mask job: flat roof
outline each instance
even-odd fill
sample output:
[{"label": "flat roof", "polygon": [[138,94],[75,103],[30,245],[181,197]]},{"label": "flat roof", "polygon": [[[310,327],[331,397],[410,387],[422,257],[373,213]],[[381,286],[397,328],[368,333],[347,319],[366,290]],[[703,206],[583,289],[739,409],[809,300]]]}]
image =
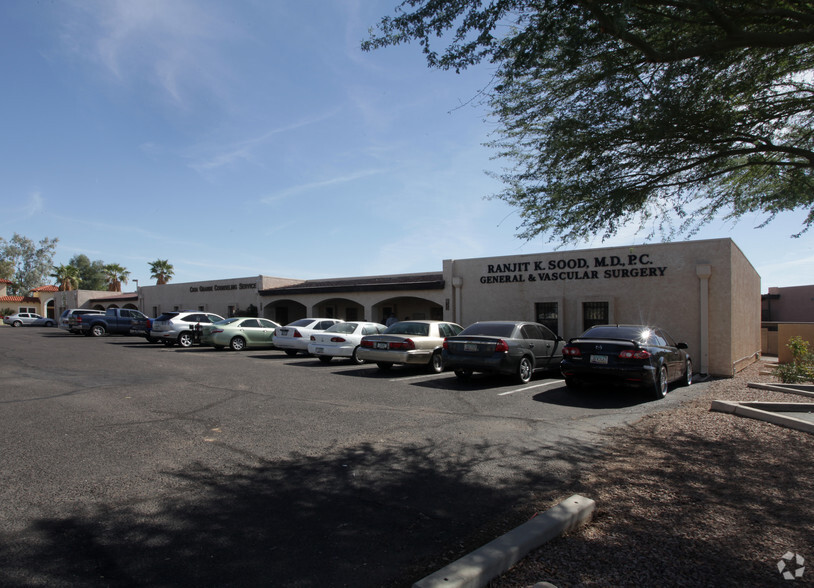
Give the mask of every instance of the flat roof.
[{"label": "flat roof", "polygon": [[317,280],[307,280],[302,283],[261,290],[259,294],[263,296],[272,296],[317,293],[373,291],[418,290],[443,290],[445,285],[442,272],[431,272],[431,273],[360,277]]}]

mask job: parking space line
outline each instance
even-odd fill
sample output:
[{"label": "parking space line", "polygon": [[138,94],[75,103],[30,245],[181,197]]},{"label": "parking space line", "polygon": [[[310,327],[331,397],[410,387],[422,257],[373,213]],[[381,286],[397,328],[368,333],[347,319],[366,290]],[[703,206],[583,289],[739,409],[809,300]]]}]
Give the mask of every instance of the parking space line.
[{"label": "parking space line", "polygon": [[502,396],[516,393],[547,386],[552,385],[558,385],[562,384],[563,380],[550,380],[552,381],[543,382],[534,385],[505,392],[499,394],[497,395]]}]

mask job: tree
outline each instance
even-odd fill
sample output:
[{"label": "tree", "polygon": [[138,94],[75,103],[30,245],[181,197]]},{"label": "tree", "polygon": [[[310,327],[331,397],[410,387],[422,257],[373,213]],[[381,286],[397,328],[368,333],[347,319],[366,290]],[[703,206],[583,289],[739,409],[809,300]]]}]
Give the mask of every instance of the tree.
[{"label": "tree", "polygon": [[37,245],[31,240],[14,232],[11,239],[7,241],[0,236],[0,278],[10,279],[13,283],[8,287],[8,293],[12,295],[25,295],[34,288],[42,285],[46,282],[53,265],[53,259],[58,238],[43,238]]},{"label": "tree", "polygon": [[[518,208],[521,214],[520,237],[531,238],[541,234],[571,242],[598,235],[608,238],[633,219],[667,236],[680,232],[692,233],[717,214],[733,220],[753,212],[765,214],[765,225],[782,211],[806,210],[799,235],[814,223],[814,8],[808,0],[629,0],[621,3],[608,0],[463,0],[456,2],[405,0],[396,17],[384,17],[362,46],[366,50],[418,40],[430,66],[458,71],[488,59],[497,66],[494,85],[487,91],[489,106],[500,124],[491,145],[510,165],[497,175],[506,187],[496,196]],[[447,46],[439,55],[434,48],[436,41]]]},{"label": "tree", "polygon": [[95,290],[99,291],[107,289],[108,282],[105,270],[105,263],[101,260],[96,260],[92,262],[85,254],[77,254],[69,260],[68,264],[77,268],[79,276],[79,281],[78,288],[85,290]]},{"label": "tree", "polygon": [[108,291],[115,292],[121,292],[121,287],[123,283],[126,284],[129,278],[130,272],[120,265],[115,263],[113,264],[108,264],[103,267],[108,281]]},{"label": "tree", "polygon": [[54,278],[60,291],[70,291],[78,288],[79,282],[79,270],[75,267],[71,265],[62,265],[54,267],[54,272],[50,274],[52,278]]},{"label": "tree", "polygon": [[157,259],[156,261],[150,263],[151,278],[156,279],[156,285],[161,285],[169,282],[174,274],[174,269],[168,260]]}]

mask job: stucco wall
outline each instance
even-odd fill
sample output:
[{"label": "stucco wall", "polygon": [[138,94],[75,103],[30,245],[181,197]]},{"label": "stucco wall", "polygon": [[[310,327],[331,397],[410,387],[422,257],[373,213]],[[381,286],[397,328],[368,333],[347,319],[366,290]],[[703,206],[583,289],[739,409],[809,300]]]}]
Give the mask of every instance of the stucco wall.
[{"label": "stucco wall", "polygon": [[799,336],[810,344],[810,349],[814,349],[814,323],[779,323],[777,332],[778,360],[779,363],[791,363],[792,359],[792,355],[787,345],[792,337]]},{"label": "stucco wall", "polygon": [[780,296],[771,301],[771,316],[768,320],[775,322],[814,322],[814,284],[805,286],[783,287],[769,287],[768,294]]},{"label": "stucco wall", "polygon": [[[448,286],[458,284],[451,293],[453,318],[464,325],[480,320],[504,319],[535,320],[535,302],[559,301],[560,334],[567,339],[583,332],[582,302],[607,301],[610,309],[609,322],[657,324],[670,332],[674,338],[688,344],[698,370],[702,344],[702,283],[698,274],[699,266],[708,267],[708,370],[711,374],[732,376],[734,361],[743,356],[758,353],[760,349],[760,297],[759,276],[730,239],[709,240],[521,255],[507,257],[444,261],[444,276]],[[739,318],[732,319],[736,310]]]}]

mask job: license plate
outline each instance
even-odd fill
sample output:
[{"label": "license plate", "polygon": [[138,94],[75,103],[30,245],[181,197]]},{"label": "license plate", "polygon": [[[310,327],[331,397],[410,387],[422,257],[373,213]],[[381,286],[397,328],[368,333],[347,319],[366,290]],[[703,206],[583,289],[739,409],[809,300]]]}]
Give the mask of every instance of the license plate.
[{"label": "license plate", "polygon": [[282,330],[280,332],[282,336],[284,336],[288,335],[288,330],[286,329],[280,329]]},{"label": "license plate", "polygon": [[324,352],[324,348],[320,347],[316,347],[315,349],[315,353],[317,354],[321,354]]},{"label": "license plate", "polygon": [[469,352],[477,352],[479,347],[475,344],[467,343],[465,343],[463,349],[464,347],[464,351]]},{"label": "license plate", "polygon": [[590,362],[591,363],[597,364],[601,364],[605,365],[608,364],[608,356],[604,355],[591,355]]},{"label": "license plate", "polygon": [[377,342],[376,344],[376,348],[379,349],[388,349],[389,345],[387,342]]}]

